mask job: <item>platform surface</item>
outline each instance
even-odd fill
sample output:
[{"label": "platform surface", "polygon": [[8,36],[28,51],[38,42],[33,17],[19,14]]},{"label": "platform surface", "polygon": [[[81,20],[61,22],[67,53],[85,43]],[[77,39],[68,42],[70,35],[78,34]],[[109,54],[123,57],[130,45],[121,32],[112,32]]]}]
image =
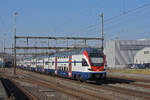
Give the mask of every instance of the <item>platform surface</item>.
[{"label": "platform surface", "polygon": [[8,97],[4,87],[0,79],[0,100],[7,99]]}]

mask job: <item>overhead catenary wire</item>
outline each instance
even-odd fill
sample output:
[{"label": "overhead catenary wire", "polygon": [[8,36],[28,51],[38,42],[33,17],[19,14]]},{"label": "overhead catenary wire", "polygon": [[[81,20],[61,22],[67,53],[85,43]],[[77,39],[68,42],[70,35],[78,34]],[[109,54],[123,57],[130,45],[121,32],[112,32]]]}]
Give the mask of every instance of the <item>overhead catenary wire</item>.
[{"label": "overhead catenary wire", "polygon": [[94,30],[98,24],[93,24],[91,25],[90,25],[86,27],[83,29],[83,28],[77,31],[72,33],[72,34],[77,33],[78,33],[86,31],[84,30],[85,28],[87,32],[89,28],[89,30]]},{"label": "overhead catenary wire", "polygon": [[131,9],[128,10],[123,13],[120,14],[112,17],[105,20],[103,21],[106,23],[117,18],[128,14],[132,12],[134,12],[138,10],[143,8],[148,7],[150,6],[150,3],[145,3],[147,4],[144,4],[135,8]]},{"label": "overhead catenary wire", "polygon": [[[120,20],[112,24],[108,24],[111,25],[104,28],[106,30],[111,30],[118,26],[118,25],[122,24],[126,25],[124,24],[130,24],[126,22],[130,22],[128,21],[133,22],[139,21],[137,22],[142,21],[143,23],[143,20],[139,20],[139,18],[143,19],[143,15],[145,15],[145,13],[141,12],[143,13],[139,16],[135,15],[137,16],[131,16],[127,18],[124,18],[124,20]],[[144,11],[146,11],[145,9]],[[147,11],[147,13],[148,13],[148,12]],[[136,18],[135,19],[135,17],[136,17]]]},{"label": "overhead catenary wire", "polygon": [[[148,7],[144,7],[144,9],[138,10],[135,12],[133,13],[136,13],[140,11],[140,13],[138,13],[138,15],[130,16],[128,19],[128,17],[124,19],[127,19],[123,21],[121,20],[119,21],[122,21],[116,24],[111,25],[111,27],[105,27],[105,31],[106,29],[109,34],[108,38],[109,37],[111,37],[117,35],[115,34],[120,34],[127,33],[125,34],[130,33],[130,34],[133,33],[137,33],[139,35],[143,35],[144,37],[144,33],[149,32],[147,32],[149,28],[147,27],[150,25],[149,21],[150,23],[150,21],[145,20],[148,19],[150,15],[149,12],[150,12],[149,9],[146,8],[150,8],[150,6],[146,6]],[[119,28],[118,30],[117,26],[120,25],[122,24],[124,27]],[[129,21],[135,24],[131,24],[130,27],[131,28],[126,28],[129,27],[129,23],[128,23]],[[143,33],[144,30],[145,30],[147,31]],[[145,16],[144,19],[143,18],[143,16]],[[140,20],[141,18],[142,20]],[[141,16],[138,16],[139,15]]]},{"label": "overhead catenary wire", "polygon": [[[111,21],[112,21],[116,19],[125,15],[127,15],[132,12],[137,13],[136,11],[137,11],[144,8],[150,7],[150,3],[145,3],[147,4],[144,4],[135,8],[127,10],[128,11],[125,11],[122,13],[118,15],[112,17],[104,20],[104,24],[107,24],[108,24],[108,21],[110,25],[110,20]],[[86,26],[84,29],[79,29],[79,30],[75,32],[71,32],[74,33],[76,33],[85,32],[83,31],[89,29],[87,28],[95,27],[100,24],[98,23],[96,24],[94,24]],[[116,22],[111,22],[111,23],[115,23]],[[107,25],[105,25],[105,26],[106,26]]]}]

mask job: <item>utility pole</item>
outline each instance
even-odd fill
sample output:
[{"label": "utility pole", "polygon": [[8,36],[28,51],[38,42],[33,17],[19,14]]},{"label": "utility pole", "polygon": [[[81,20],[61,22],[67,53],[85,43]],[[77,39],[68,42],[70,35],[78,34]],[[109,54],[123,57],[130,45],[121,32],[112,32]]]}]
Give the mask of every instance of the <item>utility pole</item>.
[{"label": "utility pole", "polygon": [[101,19],[101,28],[102,40],[102,50],[104,50],[104,39],[103,26],[103,13],[99,14],[99,15]]},{"label": "utility pole", "polygon": [[16,11],[14,14],[14,75],[16,75],[16,17],[18,14]]},{"label": "utility pole", "polygon": [[5,71],[5,37],[3,37],[3,68]]}]

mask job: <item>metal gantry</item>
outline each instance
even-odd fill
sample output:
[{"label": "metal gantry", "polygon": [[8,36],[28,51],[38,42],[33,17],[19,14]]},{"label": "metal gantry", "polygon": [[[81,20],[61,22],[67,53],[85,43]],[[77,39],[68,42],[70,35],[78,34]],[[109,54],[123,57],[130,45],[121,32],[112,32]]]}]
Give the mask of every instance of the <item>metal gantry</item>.
[{"label": "metal gantry", "polygon": [[[18,14],[19,13],[14,13],[15,19],[14,35],[14,49],[13,47],[14,51],[14,74],[16,74],[16,55],[36,55],[51,54],[50,52],[46,52],[40,53],[39,52],[33,53],[32,52],[28,53],[17,53],[16,50],[36,50],[38,49],[45,50],[43,49],[48,50],[52,50],[67,49],[73,49],[84,48],[82,47],[87,46],[87,41],[91,40],[95,40],[97,41],[101,40],[102,41],[102,47],[98,46],[97,48],[102,48],[102,51],[104,47],[103,46],[104,46],[103,43],[104,38],[103,33],[103,14],[99,15],[101,16],[101,27],[102,37],[100,38],[96,38],[80,37],[49,37],[41,36],[43,37],[39,36],[41,37],[37,36],[38,37],[34,36],[17,36],[16,33],[16,17]],[[69,41],[71,40],[77,41],[79,40],[83,41],[82,43],[84,44],[79,46],[74,45],[76,46],[69,46]],[[43,40],[48,42],[47,45],[41,46],[37,45],[37,41],[35,41],[35,43],[33,46],[33,42],[34,40],[38,40],[38,41]],[[57,39],[58,40],[65,40],[67,42],[65,46],[56,46]],[[21,45],[22,46],[17,45],[17,40],[25,40],[25,41],[27,44],[25,46]],[[52,40],[53,41],[55,41],[55,46],[50,45],[50,43],[48,43]],[[29,42],[32,41],[32,43]],[[31,43],[32,45],[32,46],[30,45]]]},{"label": "metal gantry", "polygon": [[[15,38],[14,38],[17,43],[18,38],[20,41],[20,39],[24,39],[27,44],[26,46],[18,46],[16,42],[15,44],[16,44],[14,47],[14,74],[16,74],[16,64],[15,66],[16,62],[16,55],[38,55],[42,54],[40,55],[47,54],[52,54],[49,52],[38,53],[40,52],[36,53],[16,53],[16,50],[22,50],[20,49],[25,50],[35,50],[40,49],[45,50],[43,49],[48,50],[52,50],[67,49],[75,49],[82,48],[88,43],[85,43],[89,40],[96,40],[98,41],[103,39],[101,38],[95,38],[79,37],[42,37],[26,36],[15,36]],[[50,40],[54,41],[55,40],[67,40],[67,45],[65,46],[52,46],[52,45],[50,46],[49,42]],[[28,41],[32,41],[32,43],[36,41],[33,40],[38,39],[40,42],[40,40],[44,40],[48,41],[47,46],[36,46],[38,45],[29,46],[30,42]],[[68,41],[70,40],[82,40],[84,44],[84,46],[68,46]],[[100,48],[102,47],[98,47],[96,48]]]}]

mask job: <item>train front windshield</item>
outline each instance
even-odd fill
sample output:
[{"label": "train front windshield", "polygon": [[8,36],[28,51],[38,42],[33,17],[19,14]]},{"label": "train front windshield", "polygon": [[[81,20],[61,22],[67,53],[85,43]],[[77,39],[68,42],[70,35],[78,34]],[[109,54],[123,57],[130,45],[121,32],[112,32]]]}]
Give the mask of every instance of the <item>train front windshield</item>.
[{"label": "train front windshield", "polygon": [[88,52],[90,60],[92,66],[100,66],[98,67],[103,66],[104,62],[104,55],[102,51],[98,49],[93,49],[89,51]]},{"label": "train front windshield", "polygon": [[94,66],[102,66],[104,61],[103,62],[103,57],[90,57],[91,65]]}]

